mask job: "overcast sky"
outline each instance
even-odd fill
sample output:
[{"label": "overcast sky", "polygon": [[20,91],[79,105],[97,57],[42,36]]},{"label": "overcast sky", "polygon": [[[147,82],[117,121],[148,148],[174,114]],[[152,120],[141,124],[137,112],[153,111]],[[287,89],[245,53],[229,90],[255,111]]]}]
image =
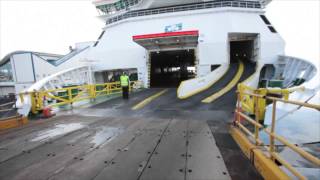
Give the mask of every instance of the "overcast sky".
[{"label": "overcast sky", "polygon": [[[73,1],[59,0],[52,1],[44,0],[37,0],[33,1],[29,0],[0,0],[0,59],[10,52],[17,50],[27,50],[64,54],[68,52],[68,46],[78,42],[96,40],[99,35],[104,24],[95,16],[99,15],[90,0],[71,0]],[[275,0],[266,8],[267,16],[277,30],[285,40],[287,45],[286,50],[287,55],[295,56],[307,59],[320,64],[320,31],[319,27],[320,17],[320,0]]]}]

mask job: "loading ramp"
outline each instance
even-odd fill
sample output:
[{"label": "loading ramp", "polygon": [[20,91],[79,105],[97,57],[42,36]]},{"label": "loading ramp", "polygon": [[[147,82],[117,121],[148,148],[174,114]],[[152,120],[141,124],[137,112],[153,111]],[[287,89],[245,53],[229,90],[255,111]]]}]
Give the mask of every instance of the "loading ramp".
[{"label": "loading ramp", "polygon": [[[234,106],[236,103],[236,86],[234,86],[230,89],[224,93],[212,103],[207,104],[202,102],[201,101],[214,94],[217,93],[229,84],[235,77],[239,70],[240,64],[238,63],[232,63],[229,68],[225,75],[221,78],[209,88],[202,92],[190,97],[186,99],[179,99],[176,94],[176,88],[170,88],[166,95],[150,103],[145,109],[156,109],[179,110],[201,111],[208,110],[224,110],[230,112],[234,110]],[[238,81],[241,82],[245,80],[251,76],[255,71],[255,65],[251,63],[244,62],[244,69],[243,73]]]},{"label": "loading ramp", "polygon": [[[234,105],[234,89],[230,91],[217,100],[217,106],[215,103],[207,104],[201,103],[201,100],[215,92],[233,79],[233,75],[237,72],[239,64],[232,64],[228,73],[215,86],[204,92],[183,101],[176,97],[176,89],[172,88],[158,98],[152,101],[144,107],[138,110],[130,109],[136,104],[156,93],[163,91],[163,88],[145,90],[132,94],[131,99],[126,102],[119,97],[92,107],[63,112],[59,115],[51,119],[32,122],[27,126],[12,131],[2,132],[0,139],[0,179],[152,179],[247,179],[251,178],[262,179],[254,168],[241,152],[239,148],[228,133],[228,124],[234,115],[230,112]],[[240,80],[246,79],[254,68],[245,64],[246,69]]]}]

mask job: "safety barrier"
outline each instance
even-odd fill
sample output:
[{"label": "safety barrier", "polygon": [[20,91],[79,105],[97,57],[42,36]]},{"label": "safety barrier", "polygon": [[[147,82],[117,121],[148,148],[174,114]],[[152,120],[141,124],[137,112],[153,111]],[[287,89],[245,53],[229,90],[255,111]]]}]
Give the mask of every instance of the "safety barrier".
[{"label": "safety barrier", "polygon": [[24,117],[20,115],[15,115],[17,116],[13,116],[2,118],[0,120],[0,130],[3,130],[17,127],[25,125],[28,123],[28,118],[26,117]]},{"label": "safety barrier", "polygon": [[[311,104],[302,102],[288,100],[288,96],[284,99],[262,95],[261,96],[261,91],[255,91],[256,93],[247,92],[238,92],[238,100],[235,113],[236,114],[234,122],[231,128],[231,133],[244,152],[255,164],[255,165],[265,179],[286,179],[288,178],[282,170],[278,168],[277,163],[281,164],[295,176],[300,179],[307,179],[303,175],[296,170],[291,164],[286,161],[277,153],[276,148],[275,141],[279,142],[284,146],[290,148],[294,152],[298,154],[305,159],[316,166],[320,166],[320,159],[299,147],[291,143],[283,137],[280,136],[275,133],[276,119],[276,114],[277,102],[281,102],[286,104],[290,104],[320,110],[320,105]],[[262,108],[260,105],[264,106],[266,101],[266,100],[271,101],[273,106],[272,111],[272,121],[270,129],[264,127],[259,121],[259,113]],[[243,97],[253,99],[254,105],[250,104],[253,108],[252,110],[255,115],[255,119],[240,110],[243,109],[242,104]],[[269,145],[265,145],[259,137],[260,130],[262,130],[269,135]],[[290,93],[290,90],[282,90],[286,95]],[[250,131],[250,125],[253,125],[254,129]],[[262,94],[266,94],[268,90],[264,90]],[[273,172],[270,171],[273,166]],[[242,122],[247,122],[246,124]],[[247,103],[248,107],[249,103]]]},{"label": "safety barrier", "polygon": [[0,113],[3,112],[7,112],[12,110],[15,108],[11,107],[16,103],[14,102],[6,102],[8,103],[1,104],[0,107]]},{"label": "safety barrier", "polygon": [[[69,104],[71,105],[76,102],[90,99],[94,99],[100,96],[110,95],[122,92],[121,91],[121,87],[120,82],[110,82],[112,83],[96,84],[91,84],[78,86],[74,86],[68,87],[49,90],[43,90],[24,93],[19,93],[21,103],[23,103],[25,95],[30,96],[32,108],[31,106],[31,113],[36,114],[41,111],[46,107],[55,107]],[[130,91],[136,86],[134,85],[138,82],[130,82],[130,86],[129,91]]]},{"label": "safety barrier", "polygon": [[16,108],[14,107],[15,103],[16,102],[6,102],[8,103],[1,104],[0,107],[0,130],[3,130],[21,126],[27,124],[28,122],[28,118],[26,117],[24,117],[16,113]]},{"label": "safety barrier", "polygon": [[[255,114],[256,112],[254,111],[258,111],[257,116],[259,120],[263,120],[265,114],[265,110],[267,103],[266,99],[260,98],[256,98],[255,96],[251,96],[248,94],[257,94],[261,96],[272,95],[278,96],[283,98],[284,100],[288,100],[289,98],[290,93],[294,92],[295,91],[302,90],[305,88],[302,86],[288,89],[272,88],[262,88],[256,89],[246,85],[242,83],[238,83],[238,100],[240,104],[239,109],[250,114]],[[259,107],[258,109],[254,107]]]}]

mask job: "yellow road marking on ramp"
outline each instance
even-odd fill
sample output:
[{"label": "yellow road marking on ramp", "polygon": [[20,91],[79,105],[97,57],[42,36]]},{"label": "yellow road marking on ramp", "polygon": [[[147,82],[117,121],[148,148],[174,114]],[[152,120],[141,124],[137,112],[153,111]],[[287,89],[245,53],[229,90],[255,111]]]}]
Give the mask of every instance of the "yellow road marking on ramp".
[{"label": "yellow road marking on ramp", "polygon": [[142,108],[148,104],[152,101],[160,96],[166,92],[167,92],[168,89],[164,89],[166,90],[163,90],[149,97],[137,104],[133,107],[132,106],[132,110],[137,110]]},{"label": "yellow road marking on ramp", "polygon": [[[186,99],[197,94],[201,93],[201,92],[206,90],[208,89],[221,79],[226,75],[230,68],[230,64],[229,67],[224,71],[222,76],[214,81],[210,83],[204,87],[199,89],[187,94],[188,95],[180,96],[180,97],[178,96],[179,99]],[[185,80],[181,82],[177,90],[177,95],[180,88],[184,82],[189,81],[187,80]],[[192,79],[188,79],[190,80]]]},{"label": "yellow road marking on ramp", "polygon": [[202,100],[203,103],[210,103],[212,102],[223,95],[229,91],[237,84],[241,77],[243,73],[244,69],[244,65],[241,61],[239,67],[239,68],[236,74],[232,80],[226,85],[228,86],[226,86],[219,91],[208,97]]}]

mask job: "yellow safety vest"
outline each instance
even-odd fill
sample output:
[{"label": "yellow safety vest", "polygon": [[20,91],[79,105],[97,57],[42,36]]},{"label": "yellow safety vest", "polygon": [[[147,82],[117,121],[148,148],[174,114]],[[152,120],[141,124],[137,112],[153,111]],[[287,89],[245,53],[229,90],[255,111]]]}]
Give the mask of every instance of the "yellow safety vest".
[{"label": "yellow safety vest", "polygon": [[126,75],[121,75],[120,78],[120,82],[122,87],[124,87],[129,86],[129,77]]}]

